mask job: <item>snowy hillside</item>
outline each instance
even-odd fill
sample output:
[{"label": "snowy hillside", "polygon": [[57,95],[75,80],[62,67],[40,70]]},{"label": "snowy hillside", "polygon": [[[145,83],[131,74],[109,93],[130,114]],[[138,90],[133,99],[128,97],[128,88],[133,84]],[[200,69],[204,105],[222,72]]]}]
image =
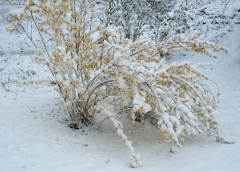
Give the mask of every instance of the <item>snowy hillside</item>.
[{"label": "snowy hillside", "polygon": [[182,149],[175,148],[175,153],[170,153],[168,145],[163,139],[163,137],[159,131],[152,129],[157,127],[150,124],[143,127],[138,125],[134,127],[130,124],[124,125],[124,130],[129,139],[133,142],[133,146],[136,152],[141,154],[144,167],[135,169],[129,168],[129,154],[126,149],[124,140],[118,137],[111,121],[108,119],[100,125],[96,125],[88,127],[82,127],[78,130],[74,130],[68,127],[65,112],[59,95],[54,88],[54,84],[27,84],[28,80],[36,81],[40,78],[42,79],[51,77],[50,73],[48,69],[31,61],[31,57],[34,49],[27,44],[23,43],[26,38],[23,34],[14,34],[10,35],[5,29],[4,25],[0,25],[0,36],[1,40],[0,45],[0,172],[66,172],[70,171],[91,172],[100,172],[111,171],[116,172],[129,171],[146,172],[155,171],[178,172],[235,172],[240,171],[240,64],[240,24],[235,20],[230,29],[227,27],[221,32],[221,36],[217,36],[214,30],[206,34],[208,40],[217,41],[219,45],[227,47],[230,53],[220,52],[216,53],[218,58],[212,58],[202,55],[189,53],[185,54],[177,54],[168,62],[187,60],[194,62],[209,63],[212,65],[203,66],[202,71],[209,76],[209,78],[216,82],[221,92],[218,118],[220,130],[220,136],[226,140],[236,142],[235,144],[224,144],[216,142],[213,137],[208,137],[204,134],[197,138],[191,138],[182,143]]}]

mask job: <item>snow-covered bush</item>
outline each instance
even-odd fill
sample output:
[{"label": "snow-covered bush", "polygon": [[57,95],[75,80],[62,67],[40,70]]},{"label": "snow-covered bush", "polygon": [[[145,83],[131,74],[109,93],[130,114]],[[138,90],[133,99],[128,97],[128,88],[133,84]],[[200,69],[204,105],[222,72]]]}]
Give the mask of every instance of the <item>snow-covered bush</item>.
[{"label": "snow-covered bush", "polygon": [[[149,34],[156,44],[171,36],[177,34],[185,33],[189,31],[193,32],[197,31],[203,34],[213,31],[219,35],[223,34],[221,30],[230,30],[233,23],[237,22],[238,12],[237,12],[239,4],[236,0],[222,1],[221,2],[214,0],[184,0],[180,1],[170,0],[166,1],[166,0],[159,1],[151,0],[97,0],[97,16],[103,25],[113,25],[121,28],[125,34],[125,37],[134,41],[143,34]],[[233,10],[226,10],[229,12],[225,14],[226,8],[230,8]]]},{"label": "snow-covered bush", "polygon": [[[98,16],[103,24],[112,25],[123,28],[122,29],[125,34],[126,38],[131,39],[134,41],[138,38],[145,33],[150,33],[153,35],[157,35],[161,34],[161,29],[167,25],[163,25],[165,21],[167,12],[173,7],[174,0],[165,0],[161,1],[149,0],[99,0],[99,11]],[[156,28],[158,29],[156,32]]]},{"label": "snow-covered bush", "polygon": [[182,2],[175,6],[174,10],[170,13],[170,23],[167,30],[166,28],[164,32],[166,36],[170,36],[178,33],[195,32],[197,31],[203,35],[211,33],[214,37],[223,36],[228,30],[229,32],[234,24],[239,22],[240,14],[238,11],[239,9],[240,2],[236,0],[232,0],[224,1],[225,0],[218,1],[214,0],[190,1],[187,0]]},{"label": "snow-covered bush", "polygon": [[[119,28],[111,26],[98,25],[95,13],[95,5],[94,1],[76,0],[46,0],[42,1],[34,0],[27,0],[25,6],[21,9],[11,12],[10,15],[15,21],[7,29],[12,32],[19,27],[23,29],[38,51],[36,58],[38,62],[47,65],[51,72],[60,94],[69,110],[69,114],[74,122],[87,124],[86,125],[94,123],[97,115],[106,115],[113,121],[114,125],[117,129],[117,133],[125,140],[130,152],[132,156],[131,167],[137,167],[141,166],[140,156],[135,154],[130,142],[122,129],[124,125],[114,117],[120,112],[115,111],[114,102],[121,101],[123,105],[130,107],[129,114],[133,123],[135,123],[136,113],[143,123],[146,115],[149,111],[153,111],[158,121],[157,124],[164,137],[167,142],[174,143],[180,147],[180,140],[192,136],[196,136],[205,131],[214,137],[218,137],[218,127],[215,115],[215,111],[217,107],[217,98],[204,81],[209,79],[203,74],[197,70],[197,66],[188,62],[174,63],[170,65],[165,62],[161,55],[181,50],[192,51],[205,54],[211,56],[210,49],[215,50],[225,49],[204,41],[200,35],[195,35],[175,34],[157,45],[147,36],[142,36],[134,42],[126,38],[123,33]],[[40,47],[25,27],[23,22],[26,18],[32,20],[36,27],[43,45]],[[48,46],[47,40],[53,40],[54,45]],[[111,103],[104,101],[110,97],[114,98]]]}]

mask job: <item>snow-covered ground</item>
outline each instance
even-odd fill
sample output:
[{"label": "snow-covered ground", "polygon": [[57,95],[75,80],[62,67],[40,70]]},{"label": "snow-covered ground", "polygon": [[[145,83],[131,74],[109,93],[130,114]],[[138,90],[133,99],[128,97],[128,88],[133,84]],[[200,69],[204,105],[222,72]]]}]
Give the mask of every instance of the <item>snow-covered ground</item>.
[{"label": "snow-covered ground", "polygon": [[202,69],[209,77],[217,83],[221,91],[219,110],[219,116],[220,136],[227,140],[237,142],[234,144],[223,144],[216,142],[213,137],[208,137],[204,134],[197,138],[193,138],[186,140],[183,144],[181,149],[176,148],[176,153],[170,153],[168,145],[164,142],[160,132],[150,125],[132,127],[131,125],[124,125],[125,132],[132,141],[136,153],[140,153],[143,163],[143,168],[131,169],[128,165],[130,157],[122,139],[117,136],[116,132],[111,122],[107,120],[96,130],[96,126],[76,130],[70,129],[64,121],[64,111],[58,94],[55,90],[53,85],[49,84],[36,85],[32,84],[19,86],[15,81],[23,83],[30,80],[35,80],[40,77],[48,75],[48,71],[43,67],[32,63],[30,59],[31,53],[31,48],[27,51],[21,53],[21,48],[26,45],[18,43],[24,39],[24,35],[9,35],[4,29],[2,25],[0,29],[0,72],[0,172],[54,172],[81,171],[85,172],[100,171],[140,171],[193,172],[236,172],[240,171],[240,57],[240,24],[235,24],[231,31],[226,33],[222,38],[218,38],[219,44],[229,49],[229,53],[217,52],[218,58],[216,59],[199,55],[188,54],[187,56],[176,55],[174,61],[188,60],[196,62],[212,63],[212,66],[207,66]]}]

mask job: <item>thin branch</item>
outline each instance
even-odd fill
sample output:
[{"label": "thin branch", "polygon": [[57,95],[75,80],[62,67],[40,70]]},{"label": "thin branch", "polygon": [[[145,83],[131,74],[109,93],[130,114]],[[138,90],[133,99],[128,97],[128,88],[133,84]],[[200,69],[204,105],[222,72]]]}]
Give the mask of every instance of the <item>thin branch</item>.
[{"label": "thin branch", "polygon": [[[14,1],[12,2],[11,0],[7,0],[7,2],[8,2],[12,5],[24,5],[25,3],[26,2],[20,3],[18,3]],[[5,0],[3,0],[3,1],[4,1]]]},{"label": "thin branch", "polygon": [[143,49],[141,50],[140,50],[130,55],[131,56],[133,56],[140,53],[145,50],[147,49]]},{"label": "thin branch", "polygon": [[93,93],[96,89],[104,84],[106,84],[106,83],[115,81],[117,80],[109,80],[105,81],[99,84],[93,89],[89,95],[89,96],[87,100],[84,108],[84,112],[85,112],[89,101]]},{"label": "thin branch", "polygon": [[49,58],[50,60],[50,56],[46,46],[45,42],[41,33],[38,26],[37,25],[37,24],[34,18],[31,10],[29,10],[30,13],[36,27],[41,38],[43,44],[46,52],[47,52]]},{"label": "thin branch", "polygon": [[107,117],[101,121],[97,128],[98,131],[102,123],[106,121],[106,120],[110,118],[109,116]]},{"label": "thin branch", "polygon": [[[37,47],[32,38],[33,37],[29,35],[24,27],[19,23],[18,24],[23,30],[32,43],[37,50]],[[32,34],[32,33],[31,32],[31,34]]]},{"label": "thin branch", "polygon": [[188,84],[190,83],[188,83],[182,79],[174,75],[171,75],[173,76],[169,76],[176,79],[184,83],[194,91],[203,103],[206,107],[207,106],[203,99],[194,88],[190,85]]}]

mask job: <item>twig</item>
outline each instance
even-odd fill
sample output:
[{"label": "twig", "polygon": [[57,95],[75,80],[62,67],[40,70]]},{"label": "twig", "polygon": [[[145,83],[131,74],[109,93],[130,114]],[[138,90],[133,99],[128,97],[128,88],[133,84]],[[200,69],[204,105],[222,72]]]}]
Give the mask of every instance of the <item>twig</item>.
[{"label": "twig", "polygon": [[[8,0],[6,1],[13,5],[24,5],[24,1],[23,3],[16,3],[14,0],[13,2],[10,0]],[[4,1],[5,0],[3,0],[3,1]]]},{"label": "twig", "polygon": [[226,4],[223,11],[222,16],[222,20],[223,18],[223,16],[225,12],[227,7],[231,0],[229,0]]},{"label": "twig", "polygon": [[188,83],[182,79],[176,76],[172,75],[173,76],[169,76],[176,79],[184,83],[195,92],[200,99],[203,103],[206,107],[207,106],[203,99],[194,88],[190,85],[188,84],[190,83]]},{"label": "twig", "polygon": [[84,112],[85,112],[89,101],[93,93],[96,89],[104,84],[106,84],[106,83],[115,81],[117,80],[109,80],[105,81],[97,85],[91,92],[87,100],[84,108]]},{"label": "twig", "polygon": [[[23,30],[27,36],[33,44],[36,49],[37,49],[37,47],[34,42],[32,38],[33,37],[29,35],[24,27],[19,23],[19,25]],[[32,31],[31,34],[32,36]]]},{"label": "twig", "polygon": [[235,144],[237,142],[231,142],[227,141],[222,138],[218,137],[216,137],[216,142],[227,144]]},{"label": "twig", "polygon": [[106,120],[110,118],[109,116],[107,117],[101,121],[97,128],[98,131],[99,129],[101,124],[106,121]]},{"label": "twig", "polygon": [[45,42],[41,33],[38,26],[37,26],[36,22],[34,18],[31,10],[29,10],[30,13],[36,27],[40,36],[45,49],[48,55],[48,56],[50,60],[50,56],[46,46]]}]

